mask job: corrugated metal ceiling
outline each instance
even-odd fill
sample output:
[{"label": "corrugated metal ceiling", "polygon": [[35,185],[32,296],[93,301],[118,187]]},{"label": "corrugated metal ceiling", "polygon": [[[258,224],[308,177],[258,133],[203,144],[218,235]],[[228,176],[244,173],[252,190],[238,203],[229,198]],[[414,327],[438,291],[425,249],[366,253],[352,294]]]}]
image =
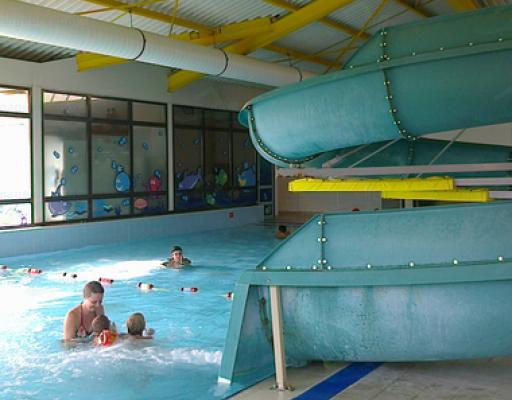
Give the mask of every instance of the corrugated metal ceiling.
[{"label": "corrugated metal ceiling", "polygon": [[[218,27],[228,24],[266,16],[283,16],[289,13],[262,0],[180,0],[177,17],[212,27]],[[350,36],[342,31],[316,22],[286,36],[274,44],[307,54],[316,54],[325,59],[334,60],[350,40]],[[73,50],[0,37],[0,56],[5,57],[40,62],[70,57],[77,53]],[[103,12],[88,14],[88,17],[133,27],[163,35],[168,35],[172,24],[135,15],[120,10],[109,10]],[[357,30],[361,28],[382,0],[357,0],[329,15],[329,19],[349,26]],[[373,33],[382,27],[416,20],[422,17],[405,7],[396,0],[389,0],[383,9],[368,26],[366,32]],[[24,0],[25,2],[71,13],[76,13],[106,8],[83,0]],[[315,63],[296,60],[288,60],[285,54],[277,54],[263,49],[255,52],[251,56],[274,62],[290,63],[318,73],[325,71],[326,67]],[[439,15],[453,12],[445,0],[408,0],[409,5],[421,5],[423,9],[434,15]],[[174,0],[162,0],[140,6],[167,15],[173,15]],[[477,0],[483,6],[489,6],[510,3],[510,0]],[[301,6],[308,4],[309,0],[288,0],[292,5]],[[173,33],[185,32],[189,30],[175,24]],[[138,4],[141,0],[124,0],[125,4]],[[353,51],[348,51],[342,59],[347,59]],[[361,44],[360,40],[354,43],[355,48]]]}]

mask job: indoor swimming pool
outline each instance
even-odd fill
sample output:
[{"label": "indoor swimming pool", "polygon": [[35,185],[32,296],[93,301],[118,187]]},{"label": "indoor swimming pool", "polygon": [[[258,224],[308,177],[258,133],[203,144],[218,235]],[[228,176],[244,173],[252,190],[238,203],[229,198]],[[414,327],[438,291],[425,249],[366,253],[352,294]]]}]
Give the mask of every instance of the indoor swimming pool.
[{"label": "indoor swimming pool", "polygon": [[[0,399],[68,399],[221,399],[237,391],[241,387],[218,384],[217,379],[232,302],[226,299],[243,270],[252,268],[278,243],[274,236],[275,226],[251,225],[241,228],[115,244],[11,258],[0,259],[0,264],[6,264],[11,269],[0,272]],[[61,343],[64,317],[69,309],[81,302],[83,284],[101,277],[114,279],[113,285],[105,285],[104,305],[107,316],[115,322],[119,331],[126,332],[126,320],[133,312],[143,312],[148,326],[156,330],[155,339],[141,343],[121,342],[109,347],[95,347],[83,344],[69,350]],[[193,260],[193,267],[180,271],[164,269],[158,265],[168,256],[170,247],[176,244],[183,247],[185,256]],[[138,281],[155,285],[154,290],[142,291],[136,287]],[[29,266],[44,270],[41,275],[30,275],[22,270]],[[78,275],[75,279],[63,277],[64,272]],[[180,288],[199,288],[197,292],[180,291]]]}]

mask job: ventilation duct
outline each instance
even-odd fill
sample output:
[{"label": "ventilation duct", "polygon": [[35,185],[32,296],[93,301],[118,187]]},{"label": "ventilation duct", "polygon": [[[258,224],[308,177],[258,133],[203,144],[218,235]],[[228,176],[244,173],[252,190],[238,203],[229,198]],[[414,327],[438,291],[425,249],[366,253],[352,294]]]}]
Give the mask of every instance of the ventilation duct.
[{"label": "ventilation duct", "polygon": [[273,64],[237,54],[227,53],[220,49],[211,48],[173,39],[134,28],[126,27],[29,4],[14,0],[0,0],[0,36],[3,36],[83,51],[96,53],[153,64],[198,72],[211,75],[274,86],[280,86],[300,81],[312,77],[314,73],[302,72],[295,68]]}]

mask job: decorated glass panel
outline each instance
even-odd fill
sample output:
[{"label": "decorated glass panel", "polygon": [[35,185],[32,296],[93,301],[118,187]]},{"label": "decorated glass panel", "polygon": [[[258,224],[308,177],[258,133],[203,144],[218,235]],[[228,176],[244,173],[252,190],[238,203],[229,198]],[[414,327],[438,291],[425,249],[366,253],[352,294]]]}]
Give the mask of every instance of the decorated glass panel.
[{"label": "decorated glass panel", "polygon": [[30,120],[27,118],[5,117],[0,117],[0,200],[30,199],[31,195],[31,147]]},{"label": "decorated glass panel", "polygon": [[84,195],[88,193],[88,159],[87,126],[85,122],[48,120],[44,120],[44,186],[45,188],[44,193],[46,197],[53,197],[57,198],[62,196],[77,195]]},{"label": "decorated glass panel", "polygon": [[133,144],[134,192],[157,192],[167,190],[167,165],[165,128],[161,127],[133,126]]},{"label": "decorated glass panel", "polygon": [[44,106],[44,115],[53,115],[75,117],[87,117],[87,106],[86,97],[78,95],[55,93],[45,92],[43,96]]},{"label": "decorated glass panel", "polygon": [[31,203],[20,203],[18,204],[6,204],[0,205],[0,227],[7,227],[24,226],[32,223],[31,218]]},{"label": "decorated glass panel", "polygon": [[137,214],[149,215],[154,214],[159,214],[163,213],[167,211],[167,196],[163,195],[151,195],[147,196],[135,197],[134,204],[134,213]]},{"label": "decorated glass panel", "polygon": [[249,189],[236,189],[232,191],[232,202],[233,206],[241,206],[253,204],[257,203],[257,194],[256,189],[253,188]]},{"label": "decorated glass panel", "polygon": [[130,198],[109,198],[105,199],[93,199],[92,202],[93,214],[93,218],[102,218],[117,217],[131,214],[130,213],[131,207],[131,203]]},{"label": "decorated glass panel", "polygon": [[29,91],[25,89],[9,88],[4,87],[0,87],[0,112],[29,113],[30,103]]},{"label": "decorated glass panel", "polygon": [[234,187],[255,187],[257,182],[256,165],[256,152],[250,140],[248,132],[239,132],[235,131],[233,134],[233,154],[234,182]]},{"label": "decorated glass panel", "polygon": [[202,134],[201,130],[195,129],[175,129],[174,134],[174,143],[175,149],[174,153],[175,177],[176,190],[193,190],[203,188],[203,163],[202,150],[203,146],[202,141]]},{"label": "decorated glass panel", "polygon": [[206,203],[204,194],[202,190],[198,191],[176,191],[175,196],[175,203],[174,208],[179,211],[182,210],[187,210],[200,209],[205,207],[207,203]]},{"label": "decorated glass panel", "polygon": [[88,207],[87,200],[70,200],[62,199],[58,200],[57,199],[45,202],[45,220],[49,222],[64,221],[88,219]]},{"label": "decorated glass panel", "polygon": [[130,192],[132,185],[132,181],[130,165],[130,149],[129,126],[125,125],[111,124],[91,124],[92,155],[91,159],[92,165],[92,194],[125,193]]}]

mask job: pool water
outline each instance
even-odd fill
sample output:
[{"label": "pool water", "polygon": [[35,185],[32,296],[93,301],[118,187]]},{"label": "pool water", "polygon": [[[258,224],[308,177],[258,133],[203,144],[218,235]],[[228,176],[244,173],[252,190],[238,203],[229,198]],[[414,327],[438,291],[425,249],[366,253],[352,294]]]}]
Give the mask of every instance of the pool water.
[{"label": "pool water", "polygon": [[[278,243],[274,238],[275,226],[251,225],[241,228],[91,247],[20,257],[0,259],[0,263],[14,268],[0,273],[0,399],[176,399],[221,399],[241,388],[218,384],[217,379],[232,302],[225,299],[225,294],[232,290],[243,270],[252,268]],[[115,322],[119,331],[126,332],[126,319],[134,312],[143,312],[148,326],[156,330],[155,339],[133,343],[124,341],[111,347],[95,347],[83,344],[70,349],[61,343],[64,317],[69,309],[80,303],[83,284],[101,277],[114,278],[114,284],[105,286],[104,304],[107,316]],[[193,260],[193,267],[179,272],[158,267],[168,255],[170,247],[176,244],[183,246],[185,256]],[[15,270],[23,265],[31,265],[44,271],[41,275],[31,275]],[[153,283],[156,289],[144,292],[135,287],[138,282]],[[179,291],[183,287],[198,287],[197,293]],[[77,279],[62,278],[63,272],[76,273]]]}]

